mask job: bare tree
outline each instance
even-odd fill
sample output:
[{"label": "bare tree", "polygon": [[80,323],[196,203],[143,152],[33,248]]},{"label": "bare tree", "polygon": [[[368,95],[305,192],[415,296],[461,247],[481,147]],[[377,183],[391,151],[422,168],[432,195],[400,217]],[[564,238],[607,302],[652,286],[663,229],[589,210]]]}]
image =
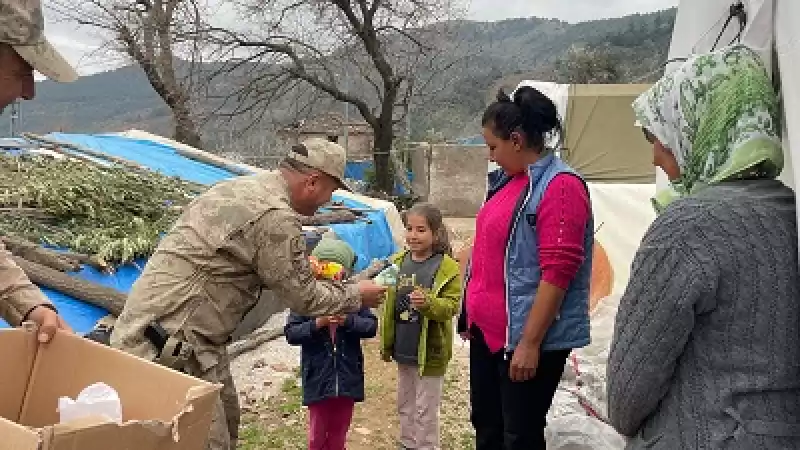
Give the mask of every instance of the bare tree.
[{"label": "bare tree", "polygon": [[572,46],[568,52],[567,57],[556,65],[556,70],[562,82],[577,84],[607,84],[620,82],[624,77],[622,73],[620,62],[612,50],[606,47],[590,47]]},{"label": "bare tree", "polygon": [[228,84],[232,88],[217,106],[220,114],[234,116],[249,115],[256,124],[264,112],[287,97],[301,94],[320,95],[351,105],[374,131],[374,159],[377,188],[390,193],[392,185],[392,147],[395,136],[405,127],[404,120],[414,103],[429,102],[437,86],[435,82],[464,59],[464,52],[453,52],[456,44],[451,19],[460,15],[461,10],[454,0],[228,0],[240,15],[236,29],[211,22],[205,31],[216,46],[215,60],[226,61],[211,79],[214,86]]},{"label": "bare tree", "polygon": [[199,120],[199,110],[193,94],[200,76],[203,60],[202,35],[197,32],[203,14],[207,13],[200,0],[82,0],[78,3],[64,0],[52,0],[51,5],[62,18],[95,28],[108,39],[103,48],[128,58],[141,67],[152,87],[171,110],[175,127],[174,137],[177,141],[196,147],[201,147],[201,139],[198,127]]}]

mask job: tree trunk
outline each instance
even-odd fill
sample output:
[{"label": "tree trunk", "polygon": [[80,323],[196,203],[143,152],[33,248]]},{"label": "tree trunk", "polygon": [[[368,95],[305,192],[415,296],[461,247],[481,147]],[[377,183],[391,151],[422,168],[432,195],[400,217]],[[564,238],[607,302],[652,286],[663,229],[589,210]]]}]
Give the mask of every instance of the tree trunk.
[{"label": "tree trunk", "polygon": [[188,106],[179,102],[171,106],[175,127],[175,134],[174,139],[179,142],[198,149],[202,149],[202,141],[194,121],[191,116]]},{"label": "tree trunk", "polygon": [[390,152],[392,148],[393,135],[391,115],[382,114],[378,119],[380,125],[374,128],[374,150],[373,159],[374,163],[376,188],[380,191],[389,194],[393,194],[393,178],[391,172],[391,163]]}]

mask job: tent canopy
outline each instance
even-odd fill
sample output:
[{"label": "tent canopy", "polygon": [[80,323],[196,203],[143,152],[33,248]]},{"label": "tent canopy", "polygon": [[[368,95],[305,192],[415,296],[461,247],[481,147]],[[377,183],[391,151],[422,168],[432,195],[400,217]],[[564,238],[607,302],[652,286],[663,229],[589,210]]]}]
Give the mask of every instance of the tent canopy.
[{"label": "tent canopy", "polygon": [[653,183],[655,179],[655,170],[652,163],[652,148],[645,139],[640,129],[634,127],[635,119],[631,105],[634,100],[651,85],[643,84],[611,85],[607,84],[581,85],[569,85],[569,99],[565,123],[566,130],[565,147],[561,156],[590,182],[640,184]]},{"label": "tent canopy", "polygon": [[[646,84],[591,84],[556,85],[552,83],[524,80],[519,86],[558,86],[565,89],[540,90],[563,109],[565,135],[561,156],[590,183],[650,184],[655,182],[656,172],[652,163],[652,149],[639,129],[634,126],[635,120],[631,104],[637,97],[652,85]],[[489,162],[489,172],[497,167],[494,163]]]}]

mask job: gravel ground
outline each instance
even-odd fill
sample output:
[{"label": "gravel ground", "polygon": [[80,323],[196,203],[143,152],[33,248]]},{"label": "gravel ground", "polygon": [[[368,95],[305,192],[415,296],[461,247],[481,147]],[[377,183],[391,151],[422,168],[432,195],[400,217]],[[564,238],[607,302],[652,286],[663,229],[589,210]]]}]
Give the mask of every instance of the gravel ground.
[{"label": "gravel ground", "polygon": [[[255,350],[244,353],[231,362],[231,369],[243,407],[253,406],[262,402],[279,392],[284,382],[295,375],[300,362],[300,347],[290,346],[282,336],[272,341],[265,343]],[[289,310],[273,315],[261,329],[272,329],[284,326]]]}]

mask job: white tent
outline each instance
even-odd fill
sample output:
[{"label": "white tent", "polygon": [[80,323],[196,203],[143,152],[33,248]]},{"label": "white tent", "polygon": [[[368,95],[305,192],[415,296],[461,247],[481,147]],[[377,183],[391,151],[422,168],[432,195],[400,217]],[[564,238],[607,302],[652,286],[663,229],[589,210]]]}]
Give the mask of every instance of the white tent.
[{"label": "white tent", "polygon": [[[792,160],[800,161],[800,87],[797,83],[800,75],[800,0],[745,0],[741,1],[721,0],[681,0],[678,10],[669,53],[669,62],[695,54],[710,51],[718,39],[718,48],[733,42],[740,30],[740,17],[733,17],[726,26],[732,7],[741,4],[745,13],[740,41],[758,50],[768,65],[774,68],[773,75],[781,90],[784,112],[784,126],[785,168],[781,178],[786,184],[794,188],[800,173],[793,167]],[[663,187],[667,182],[663,174],[659,173],[657,178],[659,187]],[[672,71],[680,63],[672,62],[666,68]]]}]

